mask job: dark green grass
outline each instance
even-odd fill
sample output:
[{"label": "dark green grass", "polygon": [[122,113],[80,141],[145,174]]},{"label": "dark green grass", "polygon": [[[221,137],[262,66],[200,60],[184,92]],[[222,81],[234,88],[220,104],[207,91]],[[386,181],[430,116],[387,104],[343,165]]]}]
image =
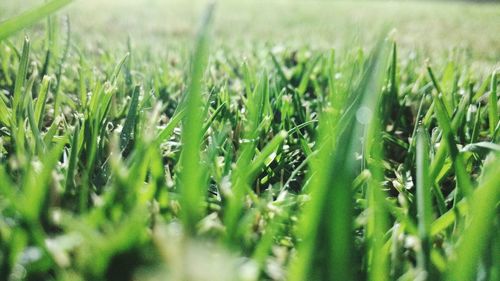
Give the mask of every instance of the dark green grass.
[{"label": "dark green grass", "polygon": [[[485,69],[474,71],[463,56],[427,62],[417,57],[401,55],[397,43],[383,33],[372,47],[324,51],[291,47],[255,49],[242,60],[241,50],[214,51],[211,39],[213,6],[209,7],[192,44],[172,47],[168,55],[134,48],[132,37],[120,52],[104,47],[89,52],[72,41],[68,20],[60,29],[54,14],[45,24],[43,39],[24,37],[22,48],[16,49],[18,28],[2,29],[6,39],[0,38],[0,280],[497,280],[500,276],[499,226],[500,160],[498,101],[498,74]],[[33,10],[32,19],[46,17],[44,10]]]}]

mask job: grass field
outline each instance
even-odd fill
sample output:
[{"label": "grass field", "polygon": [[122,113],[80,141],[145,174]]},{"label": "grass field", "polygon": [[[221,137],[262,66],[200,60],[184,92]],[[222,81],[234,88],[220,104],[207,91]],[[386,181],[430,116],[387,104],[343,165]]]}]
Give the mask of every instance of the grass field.
[{"label": "grass field", "polygon": [[159,0],[121,1],[28,0],[0,2],[0,280],[438,280],[500,280],[500,122],[498,94],[500,63],[500,4],[479,4],[440,2],[226,1],[219,1],[215,8],[202,1]]},{"label": "grass field", "polygon": [[[500,31],[499,6],[493,3],[487,3],[479,5],[465,2],[450,2],[374,1],[318,1],[274,0],[270,1],[254,0],[223,0],[218,2],[214,22],[214,36],[212,45],[234,46],[236,50],[248,49],[257,44],[282,45],[317,49],[367,47],[377,38],[381,26],[386,25],[391,30],[400,47],[406,52],[421,50],[425,51],[425,55],[437,59],[447,57],[451,49],[458,48],[466,49],[471,64],[480,63],[497,66],[500,59]],[[165,47],[180,41],[190,41],[195,32],[199,17],[206,1],[200,0],[185,1],[181,0],[113,0],[107,1],[90,0],[75,2],[59,14],[69,15],[72,23],[73,39],[78,42],[79,47],[93,49],[96,44],[102,44],[109,48],[123,48],[129,34],[136,48],[154,48],[156,52],[165,51]],[[21,2],[17,1],[9,1],[1,4],[4,9],[0,9],[0,19],[44,2],[40,0],[26,0]]]}]

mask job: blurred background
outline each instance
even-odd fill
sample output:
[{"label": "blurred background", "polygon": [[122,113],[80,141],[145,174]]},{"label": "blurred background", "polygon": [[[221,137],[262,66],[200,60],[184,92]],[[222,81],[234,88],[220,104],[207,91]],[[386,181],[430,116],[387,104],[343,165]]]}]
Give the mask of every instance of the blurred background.
[{"label": "blurred background", "polygon": [[[229,48],[233,46],[254,46],[259,44],[314,48],[348,48],[352,46],[369,46],[380,34],[382,27],[386,27],[405,52],[416,51],[438,57],[459,52],[474,59],[474,64],[485,64],[496,68],[500,59],[500,0],[493,1],[481,0],[458,1],[354,1],[304,0],[218,0],[217,5],[214,35],[215,44]],[[116,43],[117,48],[123,47],[129,35],[135,46],[161,50],[170,45],[191,39],[207,0],[77,0],[58,15],[69,15],[73,38],[90,50],[102,44]],[[43,0],[26,0],[22,1],[0,0],[0,19],[4,19],[43,2]],[[29,32],[36,37],[37,27]],[[38,30],[43,31],[43,24],[40,24]]]}]

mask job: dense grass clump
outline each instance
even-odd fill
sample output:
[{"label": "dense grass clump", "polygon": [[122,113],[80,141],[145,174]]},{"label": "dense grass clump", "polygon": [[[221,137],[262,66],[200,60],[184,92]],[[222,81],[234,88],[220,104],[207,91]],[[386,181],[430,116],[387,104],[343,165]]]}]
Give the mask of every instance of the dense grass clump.
[{"label": "dense grass clump", "polygon": [[[72,43],[68,20],[61,29],[51,12],[70,1],[55,1],[0,25],[0,280],[468,280],[498,280],[500,276],[499,206],[500,186],[500,130],[497,73],[475,73],[458,57],[428,63],[417,56],[400,57],[396,42],[383,36],[369,52],[357,47],[343,52],[288,48],[262,48],[244,57],[235,50],[210,51],[210,29],[213,7],[208,8],[193,46],[173,49],[167,57],[135,50],[130,39],[123,55],[105,48],[89,55]],[[48,15],[45,40],[24,38],[22,48],[17,48],[15,32]]]}]

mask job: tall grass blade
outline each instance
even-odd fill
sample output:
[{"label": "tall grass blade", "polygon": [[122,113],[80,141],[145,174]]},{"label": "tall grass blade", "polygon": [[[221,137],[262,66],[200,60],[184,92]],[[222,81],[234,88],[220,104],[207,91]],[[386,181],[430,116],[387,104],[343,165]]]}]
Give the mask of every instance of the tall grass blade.
[{"label": "tall grass blade", "polygon": [[389,280],[390,276],[389,267],[389,252],[385,248],[385,234],[388,229],[388,214],[386,204],[386,195],[383,189],[384,174],[383,159],[383,142],[381,138],[381,115],[378,110],[376,116],[374,116],[366,138],[366,152],[369,158],[368,162],[368,166],[371,176],[368,182],[368,220],[366,228],[366,236],[368,247],[368,279],[374,281],[378,281]]},{"label": "tall grass blade", "polygon": [[[500,173],[494,168],[488,171],[484,176],[482,183],[475,191],[470,198],[470,209],[466,227],[458,242],[456,249],[456,254],[450,262],[447,273],[447,280],[462,281],[475,280],[474,276],[477,274],[478,264],[486,248],[487,242],[494,235],[493,226],[494,220],[497,213],[497,206],[500,199],[500,191],[498,183],[500,182]],[[500,167],[500,159],[497,155],[495,160],[491,163],[491,167],[496,167]]]},{"label": "tall grass blade", "polygon": [[311,200],[306,207],[299,226],[299,237],[303,240],[299,246],[297,259],[291,263],[290,274],[290,280],[356,280],[353,250],[353,224],[352,219],[353,213],[351,185],[356,175],[356,163],[353,158],[354,153],[360,150],[359,139],[362,134],[362,128],[368,124],[378,102],[383,79],[382,75],[385,68],[383,61],[382,46],[378,45],[353,96],[353,100],[339,124],[332,129],[326,124],[335,124],[336,120],[330,120],[330,114],[323,115],[320,126],[319,140],[322,142],[318,158],[312,165]]},{"label": "tall grass blade", "polygon": [[238,226],[240,219],[243,214],[244,206],[244,201],[247,195],[254,195],[250,185],[253,179],[249,173],[252,160],[255,155],[256,144],[260,133],[259,126],[262,122],[266,101],[268,98],[268,76],[262,75],[258,85],[251,91],[250,73],[246,76],[247,82],[248,96],[247,100],[248,112],[244,130],[243,138],[240,142],[239,155],[236,162],[236,166],[231,178],[232,186],[231,194],[227,195],[227,210],[224,215],[224,222],[227,229],[227,233],[226,240],[229,245],[233,244],[238,241],[241,230]]},{"label": "tall grass blade", "polygon": [[455,142],[450,119],[446,111],[445,105],[442,100],[438,95],[434,95],[434,102],[436,110],[436,115],[439,124],[442,130],[443,138],[449,150],[450,156],[453,162],[457,179],[457,184],[462,195],[467,196],[472,193],[472,184],[469,176],[465,169],[465,165],[463,157],[459,152]]},{"label": "tall grass blade", "polygon": [[70,151],[70,155],[66,177],[65,190],[65,194],[68,198],[68,194],[69,195],[73,196],[76,191],[75,189],[76,185],[74,177],[75,176],[75,172],[77,168],[77,161],[79,154],[79,146],[80,128],[80,124],[78,120],[73,131],[73,135],[71,143]]},{"label": "tall grass blade", "polygon": [[198,32],[195,49],[193,54],[191,74],[187,92],[185,114],[182,130],[182,141],[183,145],[180,163],[182,167],[180,173],[180,188],[182,212],[182,220],[187,232],[191,234],[195,233],[197,222],[203,217],[203,203],[206,191],[204,180],[205,170],[200,158],[200,152],[202,140],[203,118],[203,113],[202,81],[208,58],[207,59],[209,32],[209,28],[211,21],[214,8],[213,4],[208,6],[201,24],[201,28]]},{"label": "tall grass blade", "polygon": [[433,220],[432,215],[432,203],[431,190],[432,184],[429,175],[429,169],[428,165],[429,161],[429,139],[426,133],[422,127],[420,127],[417,132],[416,149],[416,180],[417,202],[418,224],[418,231],[421,245],[421,249],[417,256],[418,265],[420,269],[426,272],[427,280],[435,280],[434,272],[431,268],[430,256],[432,243],[430,234],[431,230],[431,224]]},{"label": "tall grass blade", "polygon": [[26,82],[28,67],[30,48],[30,41],[28,37],[25,37],[23,46],[22,55],[20,60],[14,87],[13,100],[12,102],[14,122],[16,122],[19,115],[23,113],[21,108],[24,100],[23,92]]}]

